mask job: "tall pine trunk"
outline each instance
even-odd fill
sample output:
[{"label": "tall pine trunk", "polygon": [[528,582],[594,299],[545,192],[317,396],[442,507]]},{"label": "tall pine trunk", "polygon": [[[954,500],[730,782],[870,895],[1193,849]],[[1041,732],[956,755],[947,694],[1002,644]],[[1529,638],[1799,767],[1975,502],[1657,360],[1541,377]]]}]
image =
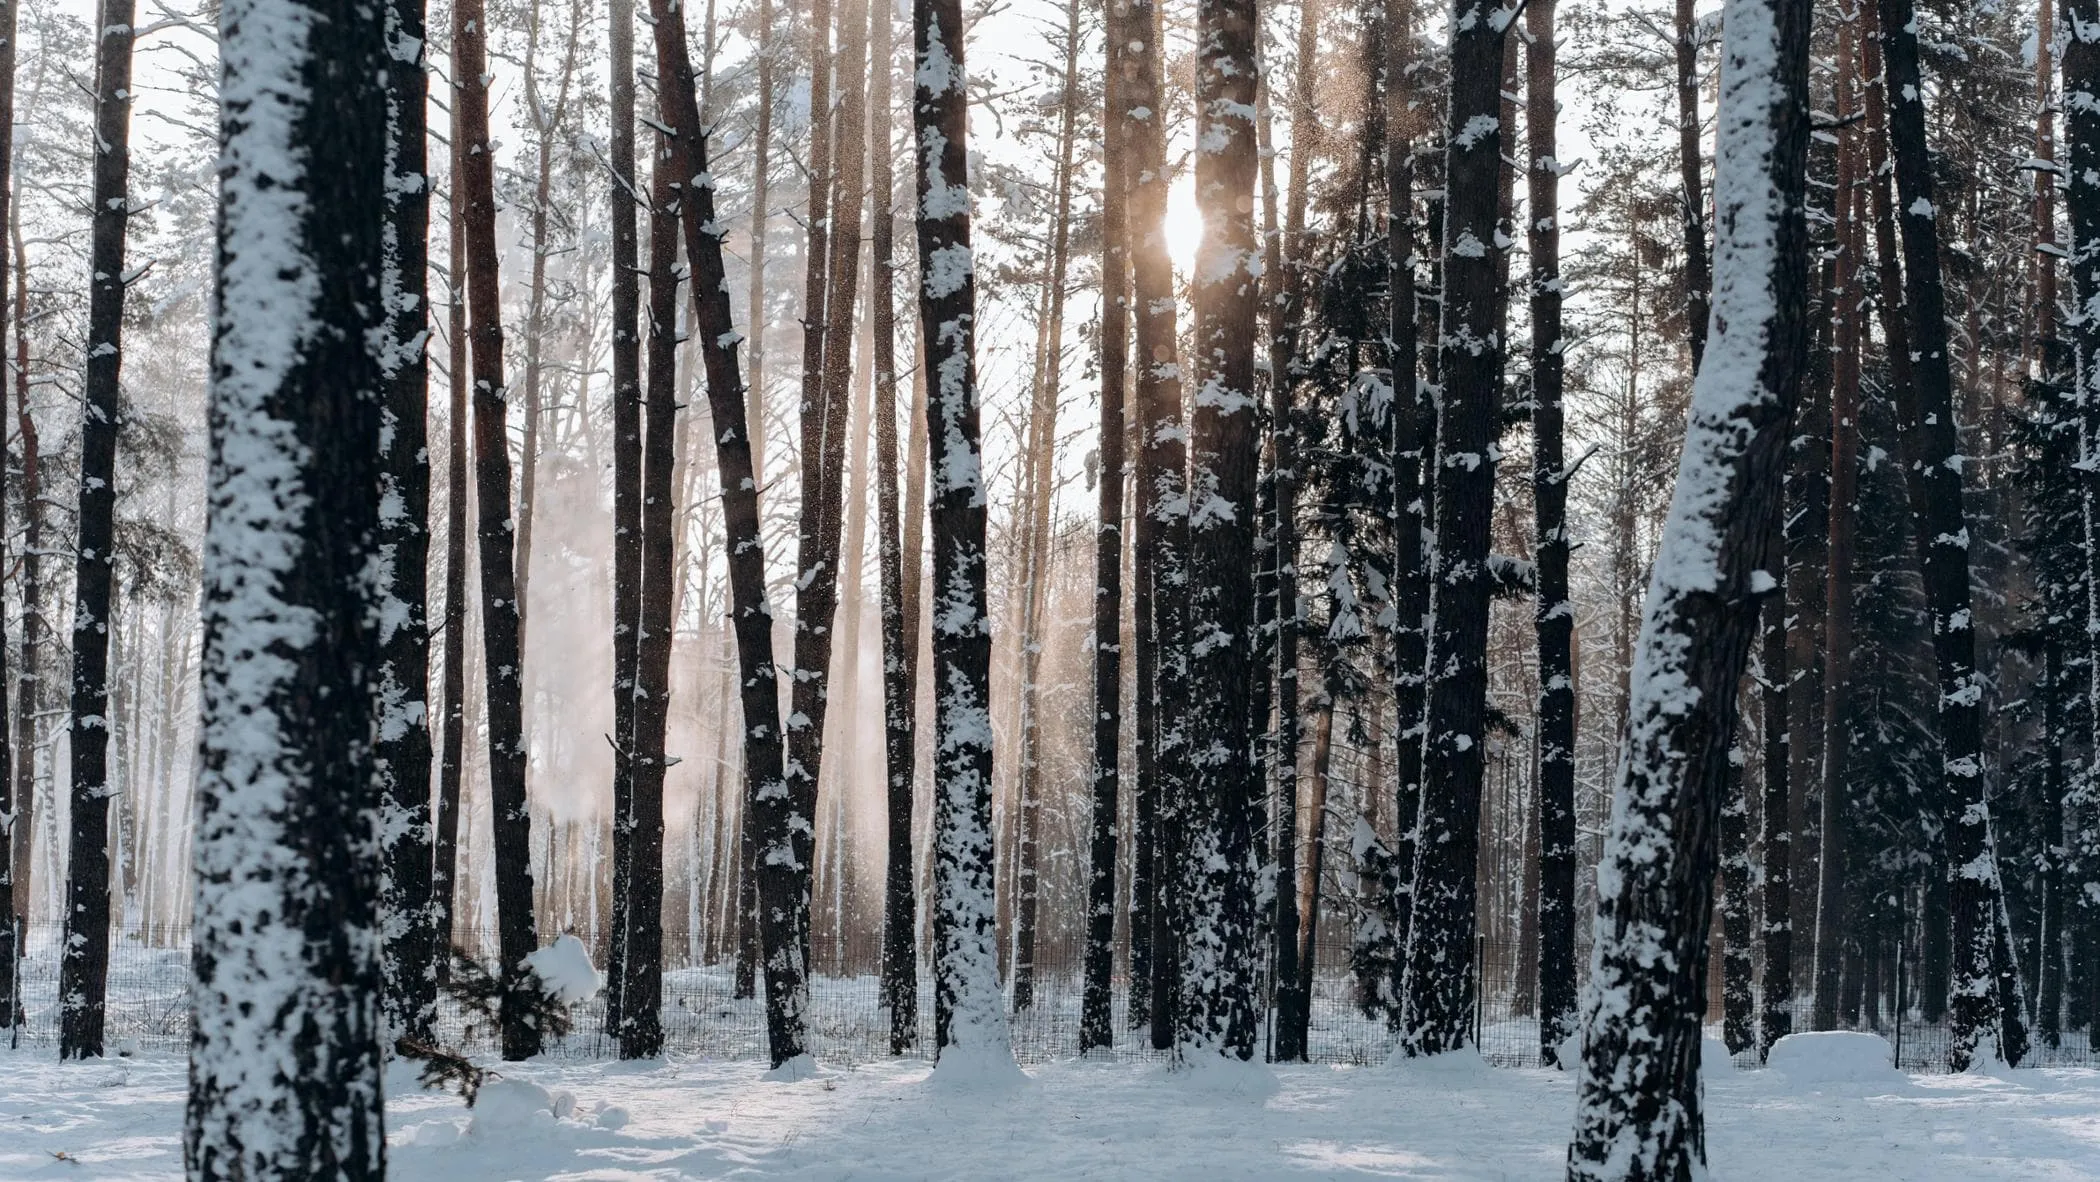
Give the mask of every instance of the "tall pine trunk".
[{"label": "tall pine trunk", "polygon": [[1575,916],[1575,691],[1573,667],[1574,606],[1570,598],[1567,487],[1572,472],[1564,460],[1564,371],[1558,187],[1555,0],[1534,0],[1526,12],[1527,126],[1529,144],[1528,242],[1531,258],[1531,404],[1534,440],[1533,498],[1535,507],[1537,588],[1535,622],[1539,656],[1538,751],[1539,1011],[1541,1055],[1548,1064],[1558,1063],[1558,1046],[1573,1029],[1575,1002],[1574,930]]},{"label": "tall pine trunk", "polygon": [[385,7],[330,0],[230,0],[219,10],[222,144],[210,424],[210,468],[203,576],[204,662],[197,809],[192,1052],[184,1153],[190,1179],[383,1178],[380,792],[374,730],[383,706],[372,693],[382,656],[369,570],[378,556],[385,370],[372,342],[388,328],[380,261],[387,210],[387,92],[369,81],[382,73],[392,43]]},{"label": "tall pine trunk", "polygon": [[914,127],[923,368],[928,377],[928,469],[933,559],[934,794],[936,1061],[968,1077],[1013,1071],[997,969],[990,710],[991,641],[986,598],[986,500],[981,461],[975,361],[975,286],[967,169],[967,94],[962,43],[964,28],[959,0],[914,0]]},{"label": "tall pine trunk", "polygon": [[1413,880],[1401,1041],[1410,1057],[1448,1052],[1470,1044],[1473,1011],[1476,877],[1480,797],[1485,772],[1487,684],[1486,641],[1491,580],[1487,567],[1495,466],[1493,449],[1504,368],[1506,289],[1500,278],[1503,230],[1498,213],[1502,164],[1500,80],[1510,12],[1471,6],[1463,0],[1455,6],[1446,146],[1443,307],[1439,347],[1441,392],[1433,469],[1435,538],[1432,556],[1422,795]]},{"label": "tall pine trunk", "polygon": [[537,949],[522,709],[522,644],[515,578],[513,518],[496,229],[485,11],[482,0],[456,0],[453,17],[454,137],[461,146],[455,193],[465,212],[480,582],[493,843],[503,995],[499,1015],[503,1058],[528,1059],[539,1051],[542,1035],[533,1023],[525,958]]},{"label": "tall pine trunk", "polygon": [[1789,681],[1786,614],[1787,596],[1784,550],[1781,544],[1768,557],[1766,568],[1781,581],[1763,608],[1760,700],[1762,716],[1761,919],[1761,1010],[1758,1041],[1759,1061],[1766,1062],[1772,1045],[1792,1031],[1793,974],[1790,901],[1792,832],[1789,822]]},{"label": "tall pine trunk", "polygon": [[443,694],[432,884],[433,931],[437,941],[435,971],[440,985],[448,981],[458,874],[458,839],[465,765],[465,688],[469,617],[467,598],[469,463],[468,424],[470,413],[464,210],[456,182],[462,171],[460,142],[455,136],[449,150],[454,185],[448,205],[450,303],[447,322],[449,407],[447,449],[446,550]]},{"label": "tall pine trunk", "polygon": [[1878,6],[1891,148],[1913,382],[1896,400],[1916,514],[1923,527],[1918,536],[1927,600],[1931,610],[1939,689],[1939,727],[1945,776],[1941,808],[1953,931],[1953,968],[1948,1063],[1959,1072],[1978,1062],[1978,1047],[1985,1035],[1996,1034],[1999,1054],[2012,1055],[2010,1034],[2018,1009],[1994,997],[1993,942],[2002,904],[1983,769],[1983,682],[1976,661],[1962,477],[1947,351],[1947,331],[1914,10],[1911,0],[1881,0]]},{"label": "tall pine trunk", "polygon": [[31,867],[36,812],[39,717],[44,696],[39,656],[44,638],[43,587],[41,572],[43,508],[41,496],[41,460],[37,427],[28,402],[31,390],[28,315],[27,256],[22,233],[20,204],[11,202],[6,223],[13,250],[14,398],[21,467],[20,493],[23,518],[22,553],[19,569],[23,635],[15,673],[13,767],[5,770],[14,784],[12,851],[14,870],[14,923],[26,928],[33,885]]},{"label": "tall pine trunk", "polygon": [[1678,112],[1680,207],[1686,305],[1686,329],[1694,373],[1702,362],[1707,337],[1712,280],[1706,238],[1697,60],[1699,44],[1695,0],[1675,0],[1673,45]]},{"label": "tall pine trunk", "polygon": [[1112,12],[1104,51],[1101,303],[1098,345],[1100,403],[1093,637],[1091,808],[1089,829],[1080,1053],[1114,1048],[1111,983],[1115,959],[1115,919],[1122,720],[1122,657],[1126,379],[1130,357],[1130,267],[1128,236],[1127,130],[1117,122],[1122,69],[1130,50],[1118,37],[1117,16]]},{"label": "tall pine trunk", "polygon": [[[610,96],[611,346],[613,498],[612,579],[612,682],[613,932],[606,963],[605,1018],[608,1032],[617,1036],[624,1030],[623,996],[627,978],[627,909],[630,903],[636,738],[635,728],[642,550],[642,413],[640,253],[637,207],[643,200],[636,169],[632,0],[612,0],[609,33],[611,85]],[[652,237],[652,252],[661,243]]]},{"label": "tall pine trunk", "polygon": [[1677,481],[1648,592],[1603,866],[1575,1132],[1567,1166],[1570,1179],[1687,1179],[1705,1174],[1705,1146],[1699,1066],[1717,832],[1729,781],[1740,682],[1772,577],[1765,572],[1783,516],[1783,482],[1792,409],[1808,364],[1806,178],[1809,5],[1801,0],[1731,0],[1725,13],[1715,177],[1718,275],[1707,353],[1695,385]]},{"label": "tall pine trunk", "polygon": [[918,555],[904,548],[900,501],[894,270],[895,184],[892,145],[894,114],[895,23],[891,7],[883,3],[872,15],[872,66],[868,132],[872,198],[870,304],[873,347],[879,571],[883,666],[886,840],[882,981],[884,1008],[890,1013],[890,1053],[902,1055],[917,1047],[919,1036],[913,837],[918,641],[915,613],[907,613],[906,562],[911,562],[910,580],[917,581]]},{"label": "tall pine trunk", "polygon": [[120,372],[125,295],[129,279],[125,260],[128,217],[129,130],[134,4],[131,0],[102,0],[98,23],[89,314],[82,396],[70,736],[71,816],[60,984],[61,1058],[99,1057],[103,1054],[104,1012],[110,933],[109,807],[116,788],[109,775],[110,700],[109,676],[115,531],[115,463],[121,405]]},{"label": "tall pine trunk", "polygon": [[723,226],[716,221],[714,192],[681,10],[670,0],[651,0],[649,17],[656,53],[660,121],[670,130],[668,167],[673,177],[686,178],[678,206],[689,266],[695,329],[702,353],[722,498],[732,611],[738,652],[749,851],[747,870],[754,882],[765,983],[769,1056],[775,1069],[803,1060],[809,1051],[807,966],[809,862],[796,856],[798,818],[806,840],[806,815],[798,815],[788,789],[779,716],[777,673],[773,660],[772,617],[767,604],[759,490],[755,480],[737,349],[743,338],[734,330],[724,278]]},{"label": "tall pine trunk", "polygon": [[1255,414],[1254,355],[1261,261],[1252,216],[1257,164],[1255,112],[1257,15],[1253,0],[1200,0],[1198,11],[1195,99],[1198,115],[1195,184],[1205,223],[1192,280],[1195,397],[1190,424],[1188,506],[1188,685],[1212,687],[1211,703],[1178,717],[1188,731],[1177,749],[1189,770],[1175,865],[1184,877],[1178,908],[1186,917],[1181,950],[1184,1004],[1177,1022],[1177,1055],[1219,1054],[1248,1060],[1258,1035],[1256,1011],[1255,819],[1259,811],[1247,687],[1255,672],[1252,586],[1259,437]]},{"label": "tall pine trunk", "polygon": [[428,450],[428,248],[430,193],[426,156],[425,0],[391,0],[387,9],[388,40],[402,49],[386,55],[388,177],[382,247],[382,291],[387,321],[381,355],[383,391],[378,547],[385,574],[381,614],[376,760],[381,783],[384,872],[381,901],[388,1028],[394,1034],[428,1041],[437,1011],[436,963],[445,950],[434,924],[432,901],[433,848],[427,587],[430,470]]},{"label": "tall pine trunk", "polygon": [[[2066,0],[2063,10],[2062,83],[2067,157],[2063,171],[2064,199],[2070,230],[2066,256],[2074,308],[2089,308],[2100,302],[2100,1]],[[2068,320],[2073,354],[2078,443],[2072,479],[2079,491],[2085,593],[2085,643],[2078,657],[2087,664],[2083,692],[2090,760],[2074,798],[2077,808],[2090,818],[2097,803],[2092,786],[2100,773],[2100,695],[2100,467],[2094,464],[2100,457],[2100,316],[2080,315]],[[2090,1031],[2100,1016],[2100,908],[2085,906],[2087,1020]],[[2083,874],[2087,893],[2099,876],[2089,867]]]},{"label": "tall pine trunk", "polygon": [[[8,698],[19,693],[18,687],[10,685],[4,625],[0,627],[0,1029],[15,1028],[20,1002],[16,994],[23,927],[17,915],[27,898],[17,899],[14,830],[28,811],[18,806],[13,767],[21,748],[27,746],[27,729],[11,742],[7,736]],[[0,0],[0,229],[12,224],[11,177],[13,149],[12,131],[18,14],[16,0]],[[0,243],[0,356],[4,356],[7,336],[9,256],[4,243]],[[6,535],[4,494],[0,494],[0,538]],[[12,276],[17,289],[24,288],[23,275],[18,269]],[[0,381],[0,408],[4,408],[7,387]]]}]

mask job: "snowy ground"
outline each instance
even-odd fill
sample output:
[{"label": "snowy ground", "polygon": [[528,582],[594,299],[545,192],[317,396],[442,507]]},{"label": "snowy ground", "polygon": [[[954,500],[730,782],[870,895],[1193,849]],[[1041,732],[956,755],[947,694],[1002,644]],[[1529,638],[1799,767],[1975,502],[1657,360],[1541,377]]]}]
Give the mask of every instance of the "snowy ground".
[{"label": "snowy ground", "polygon": [[[1569,1078],[1549,1071],[1437,1066],[1255,1068],[1217,1078],[1171,1076],[1153,1064],[1064,1062],[1035,1068],[1014,1088],[958,1088],[929,1081],[925,1063],[874,1063],[789,1083],[765,1078],[752,1063],[677,1059],[643,1065],[543,1061],[516,1067],[511,1078],[545,1087],[564,1116],[534,1110],[535,1090],[500,1084],[472,1115],[454,1098],[407,1091],[408,1075],[390,1077],[391,1176],[408,1180],[779,1178],[830,1179],[1134,1178],[1253,1179],[1314,1176],[1541,1180],[1558,1175],[1573,1097]],[[2100,1071],[2050,1068],[1979,1076],[1888,1076],[1869,1082],[1818,1083],[1772,1070],[1726,1074],[1708,1084],[1713,1171],[1719,1179],[2100,1179]],[[0,1180],[177,1178],[184,1063],[166,1054],[62,1066],[43,1050],[0,1053]]]}]

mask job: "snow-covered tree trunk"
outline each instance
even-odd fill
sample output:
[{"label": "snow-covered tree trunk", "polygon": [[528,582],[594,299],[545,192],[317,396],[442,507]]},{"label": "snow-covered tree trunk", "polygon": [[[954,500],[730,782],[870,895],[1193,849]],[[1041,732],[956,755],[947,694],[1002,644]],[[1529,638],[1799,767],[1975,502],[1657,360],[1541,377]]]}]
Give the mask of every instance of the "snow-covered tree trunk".
[{"label": "snow-covered tree trunk", "polygon": [[1773,1043],[1791,1033],[1793,990],[1791,922],[1791,850],[1788,707],[1787,595],[1783,544],[1776,545],[1764,568],[1781,582],[1767,599],[1763,608],[1760,693],[1763,749],[1761,841],[1761,1003],[1758,1045],[1760,1063],[1766,1060]]},{"label": "snow-covered tree trunk", "polygon": [[379,643],[372,572],[378,541],[384,371],[373,338],[384,339],[381,265],[386,199],[386,92],[370,82],[386,68],[385,8],[336,0],[230,0],[220,8],[220,198],[203,602],[204,644],[197,812],[192,1051],[184,1153],[190,1179],[383,1178],[379,792],[374,744]]},{"label": "snow-covered tree trunk", "polygon": [[872,20],[869,146],[872,197],[870,307],[873,346],[879,572],[882,638],[886,791],[886,851],[883,942],[883,1005],[891,1017],[890,1052],[905,1055],[919,1044],[913,832],[918,638],[915,615],[906,615],[906,561],[911,562],[910,580],[918,580],[918,553],[905,551],[901,518],[896,357],[894,161],[892,143],[895,120],[893,94],[896,43],[894,13],[887,3],[876,7]]},{"label": "snow-covered tree trunk", "polygon": [[1571,474],[1564,455],[1564,350],[1558,184],[1555,0],[1533,0],[1526,13],[1528,173],[1528,242],[1531,265],[1531,407],[1534,443],[1533,494],[1536,518],[1536,575],[1535,627],[1539,653],[1538,752],[1539,1010],[1541,1053],[1547,1063],[1556,1063],[1559,1045],[1573,1029],[1576,995],[1573,936],[1575,899],[1575,693],[1573,663],[1574,605],[1570,597],[1567,487]]},{"label": "snow-covered tree trunk", "polygon": [[1103,182],[1101,202],[1101,304],[1098,345],[1100,386],[1095,591],[1093,622],[1091,811],[1088,838],[1084,979],[1079,1045],[1081,1053],[1114,1047],[1111,983],[1115,959],[1115,916],[1122,715],[1123,526],[1126,455],[1124,421],[1130,338],[1130,265],[1128,235],[1127,129],[1119,117],[1120,73],[1130,54],[1117,26],[1128,4],[1110,0],[1103,73]]},{"label": "snow-covered tree trunk", "polygon": [[[2065,120],[2064,203],[2070,227],[2065,261],[2073,289],[2068,328],[2075,362],[2074,394],[2078,445],[2073,476],[2078,489],[2085,584],[2085,643],[2077,658],[2085,662],[2084,705],[2090,763],[2076,778],[2070,799],[2089,817],[2100,802],[2100,731],[2100,615],[2100,0],[2065,0],[2061,33],[2062,99]],[[2100,907],[2089,900],[2100,886],[2100,870],[2088,837],[2080,860],[2085,863],[2083,925],[2091,935],[2100,936]],[[2100,954],[2087,952],[2088,1022],[2100,1011]]]},{"label": "snow-covered tree trunk", "polygon": [[1939,685],[1939,728],[1944,766],[1942,836],[1953,924],[1953,967],[1948,1062],[1958,1072],[1977,1062],[1980,1042],[1989,1034],[2000,1036],[1999,1054],[2011,1054],[2005,1036],[2018,1008],[1994,1000],[1992,945],[2002,903],[1983,768],[1983,677],[1976,664],[1976,640],[1971,608],[1969,537],[1963,510],[1963,464],[1955,422],[1937,225],[1921,88],[1918,37],[1912,0],[1881,0],[1878,6],[1898,223],[1902,243],[1904,300],[1911,329],[1909,346],[1914,382],[1896,398],[1912,492],[1927,601],[1931,611]]},{"label": "snow-covered tree trunk", "polygon": [[1687,336],[1695,373],[1701,362],[1707,338],[1712,282],[1706,237],[1701,114],[1699,107],[1698,51],[1699,43],[1695,0],[1675,0],[1673,38],[1679,140],[1680,216],[1684,262]]},{"label": "snow-covered tree trunk", "polygon": [[428,360],[428,242],[431,186],[426,172],[425,0],[391,0],[387,7],[387,144],[386,218],[383,230],[382,291],[387,322],[380,357],[385,400],[379,444],[382,462],[378,545],[381,564],[379,699],[376,752],[383,804],[380,832],[384,855],[382,893],[387,1017],[390,1033],[427,1041],[435,1018],[437,961],[448,950],[437,932],[432,904],[433,849],[427,579],[429,549]]},{"label": "snow-covered tree trunk", "polygon": [[[25,812],[26,799],[18,800],[12,769],[18,754],[30,748],[25,727],[17,740],[0,734],[0,1030],[15,1026],[19,1004],[16,994],[22,933],[18,912],[26,901],[26,890],[17,901],[14,833]],[[9,225],[12,218],[10,176],[12,170],[14,95],[18,14],[16,0],[0,0],[0,229]],[[0,354],[5,354],[6,327],[11,308],[8,301],[9,257],[4,243],[0,243]],[[10,682],[5,627],[0,624],[0,721],[8,718],[8,698],[19,693]],[[4,498],[0,498],[0,537],[7,534]],[[6,385],[0,381],[0,409],[4,409]],[[24,284],[19,269],[12,276],[18,289]],[[0,733],[8,728],[0,722]]]},{"label": "snow-covered tree trunk", "polygon": [[622,1026],[633,814],[635,721],[642,557],[642,374],[640,256],[637,206],[644,201],[636,170],[632,0],[611,0],[609,25],[610,87],[611,368],[613,536],[612,541],[612,763],[613,853],[612,938],[606,959],[605,1017],[608,1033],[617,1036]]},{"label": "snow-covered tree trunk", "polygon": [[1182,736],[1187,719],[1186,435],[1183,422],[1175,282],[1166,233],[1168,175],[1165,152],[1159,6],[1155,0],[1130,0],[1126,17],[1132,60],[1118,99],[1127,130],[1134,306],[1135,418],[1140,434],[1136,449],[1135,609],[1138,618],[1138,726],[1137,879],[1133,884],[1133,976],[1144,977],[1142,1013],[1133,987],[1133,1020],[1148,1022],[1154,1049],[1170,1048],[1180,985],[1178,871],[1183,861],[1176,840],[1187,758]]},{"label": "snow-covered tree trunk", "polygon": [[1754,969],[1751,941],[1753,903],[1750,897],[1752,870],[1750,854],[1749,805],[1745,749],[1739,746],[1731,752],[1732,763],[1720,825],[1720,870],[1722,889],[1720,908],[1723,931],[1723,954],[1724,1040],[1733,1054],[1755,1046],[1753,977]]},{"label": "snow-covered tree trunk", "polygon": [[1012,1069],[995,946],[994,846],[991,815],[992,749],[989,684],[991,644],[986,598],[986,501],[981,458],[975,364],[975,286],[968,187],[967,96],[962,47],[964,28],[959,0],[914,0],[916,199],[923,362],[928,381],[929,488],[933,558],[934,810],[936,1037],[938,1061],[970,1072]]},{"label": "snow-covered tree trunk", "polygon": [[1450,51],[1453,83],[1448,107],[1438,428],[1433,462],[1435,539],[1432,556],[1422,789],[1411,900],[1401,1045],[1410,1056],[1453,1051],[1471,1042],[1479,799],[1485,771],[1487,686],[1486,640],[1492,578],[1487,568],[1495,463],[1496,416],[1504,370],[1506,299],[1500,257],[1508,241],[1499,214],[1503,144],[1500,87],[1507,30],[1517,11],[1480,0],[1456,0]]},{"label": "snow-covered tree trunk", "polygon": [[1707,350],[1694,390],[1676,485],[1648,589],[1599,889],[1578,1107],[1568,1172],[1570,1179],[1687,1179],[1703,1175],[1705,1152],[1698,1070],[1718,827],[1728,781],[1740,684],[1763,601],[1776,584],[1768,570],[1781,517],[1788,434],[1808,355],[1805,193],[1809,5],[1801,0],[1730,0],[1725,16],[1716,148],[1716,288]]},{"label": "snow-covered tree trunk", "polygon": [[1253,380],[1260,264],[1252,214],[1256,173],[1256,12],[1253,0],[1201,0],[1196,43],[1196,188],[1205,226],[1193,273],[1195,395],[1191,422],[1188,509],[1189,684],[1210,687],[1210,704],[1184,715],[1189,783],[1181,818],[1182,846],[1176,862],[1184,877],[1183,1002],[1175,1039],[1180,1057],[1217,1053],[1248,1060],[1256,1043],[1255,817],[1259,809],[1247,685],[1255,673],[1252,585],[1259,441]]},{"label": "snow-covered tree trunk", "polygon": [[526,958],[537,949],[531,857],[531,821],[526,790],[527,756],[523,734],[522,642],[515,578],[515,555],[508,431],[508,389],[505,383],[487,61],[486,14],[482,0],[456,0],[453,16],[453,135],[461,146],[453,196],[465,210],[480,582],[493,843],[503,997],[499,1015],[503,1056],[508,1060],[529,1058],[540,1050],[541,1034],[533,1023]]},{"label": "snow-covered tree trunk", "polygon": [[118,787],[109,778],[109,665],[115,533],[115,463],[121,402],[120,375],[125,296],[131,277],[126,270],[126,248],[134,2],[130,0],[102,0],[98,15],[89,307],[82,398],[70,730],[71,812],[60,983],[60,1053],[63,1058],[99,1057],[103,1053],[104,1011],[110,932],[109,803]]},{"label": "snow-covered tree trunk", "polygon": [[684,182],[678,207],[689,264],[694,318],[703,359],[722,498],[733,619],[738,651],[743,732],[743,760],[766,994],[769,1055],[776,1069],[802,1059],[808,1052],[808,858],[797,854],[798,829],[806,846],[807,815],[798,814],[787,785],[772,644],[772,610],[767,602],[759,491],[754,474],[737,348],[743,339],[732,324],[721,240],[728,230],[715,218],[715,179],[710,170],[698,103],[681,10],[670,0],[651,0],[649,16],[656,52],[660,122],[671,129],[669,169]]},{"label": "snow-covered tree trunk", "polygon": [[33,889],[32,862],[39,741],[39,719],[45,696],[38,658],[45,638],[42,568],[44,507],[41,492],[41,459],[38,429],[28,401],[32,387],[27,323],[29,315],[27,256],[20,223],[20,203],[10,202],[7,226],[14,250],[13,337],[15,352],[14,381],[22,534],[18,573],[21,603],[21,637],[14,698],[14,759],[11,776],[14,787],[12,850],[16,923],[26,926]]}]

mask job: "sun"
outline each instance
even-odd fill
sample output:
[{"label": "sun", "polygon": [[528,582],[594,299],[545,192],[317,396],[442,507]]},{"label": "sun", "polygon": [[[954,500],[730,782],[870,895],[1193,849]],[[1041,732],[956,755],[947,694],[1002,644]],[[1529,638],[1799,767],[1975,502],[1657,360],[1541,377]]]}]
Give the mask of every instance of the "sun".
[{"label": "sun", "polygon": [[1184,173],[1172,183],[1168,195],[1165,232],[1170,257],[1177,272],[1186,276],[1192,272],[1203,233],[1203,222],[1196,196],[1194,179],[1192,173]]}]

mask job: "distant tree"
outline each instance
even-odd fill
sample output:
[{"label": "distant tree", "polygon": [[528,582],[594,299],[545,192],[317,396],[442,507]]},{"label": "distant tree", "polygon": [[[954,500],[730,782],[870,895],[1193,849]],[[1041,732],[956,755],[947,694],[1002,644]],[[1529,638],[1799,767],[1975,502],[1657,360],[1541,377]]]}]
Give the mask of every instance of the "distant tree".
[{"label": "distant tree", "polygon": [[102,1056],[110,931],[109,806],[116,789],[110,775],[110,637],[112,629],[117,437],[120,429],[122,341],[126,292],[132,278],[126,267],[126,237],[131,208],[128,189],[134,3],[130,0],[103,0],[99,10],[96,61],[96,140],[92,192],[91,276],[80,445],[81,465],[77,513],[70,749],[71,816],[60,990],[62,1059]]}]

